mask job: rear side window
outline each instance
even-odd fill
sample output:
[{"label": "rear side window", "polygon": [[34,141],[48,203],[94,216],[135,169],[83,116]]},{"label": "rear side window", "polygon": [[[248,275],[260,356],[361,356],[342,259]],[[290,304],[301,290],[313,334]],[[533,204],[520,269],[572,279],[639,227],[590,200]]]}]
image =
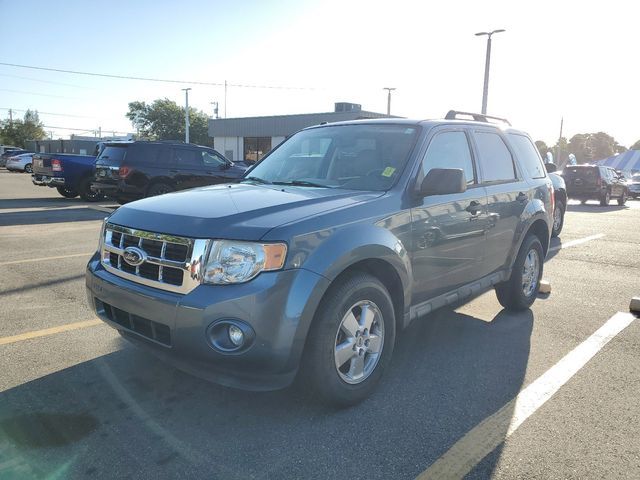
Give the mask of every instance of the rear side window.
[{"label": "rear side window", "polygon": [[494,182],[515,180],[516,176],[512,157],[506,145],[499,134],[488,132],[476,132],[474,134],[479,153],[479,161],[482,170],[484,182]]},{"label": "rear side window", "polygon": [[543,178],[547,175],[545,169],[536,147],[532,143],[530,139],[523,135],[515,134],[507,134],[515,151],[520,164],[528,174],[530,178]]},{"label": "rear side window", "polygon": [[173,150],[173,155],[178,167],[188,168],[193,167],[191,168],[203,167],[203,162],[202,155],[200,150],[178,148]]},{"label": "rear side window", "polygon": [[468,141],[465,133],[460,131],[438,133],[430,143],[422,164],[423,172],[425,177],[431,169],[438,168],[449,168],[462,169],[465,175],[467,185],[476,183],[476,180]]}]

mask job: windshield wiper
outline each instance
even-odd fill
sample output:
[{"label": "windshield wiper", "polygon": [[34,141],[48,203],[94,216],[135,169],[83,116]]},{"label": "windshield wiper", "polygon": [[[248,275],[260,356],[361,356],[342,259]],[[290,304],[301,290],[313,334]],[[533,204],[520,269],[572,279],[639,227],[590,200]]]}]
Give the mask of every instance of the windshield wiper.
[{"label": "windshield wiper", "polygon": [[257,183],[265,184],[269,184],[273,183],[269,181],[258,177],[253,176],[249,176],[242,179],[241,181],[247,181],[247,180],[256,182]]},{"label": "windshield wiper", "polygon": [[276,181],[272,182],[273,184],[278,185],[304,186],[311,187],[330,188],[329,186],[321,184],[303,180],[291,180],[289,181]]}]

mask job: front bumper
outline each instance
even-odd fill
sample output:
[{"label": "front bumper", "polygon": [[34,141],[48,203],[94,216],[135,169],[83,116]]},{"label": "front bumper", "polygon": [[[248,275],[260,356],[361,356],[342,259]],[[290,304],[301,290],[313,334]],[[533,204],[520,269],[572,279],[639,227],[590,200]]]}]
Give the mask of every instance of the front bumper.
[{"label": "front bumper", "polygon": [[62,177],[53,177],[45,175],[37,174],[32,174],[32,183],[38,186],[61,187],[65,187],[65,179]]},{"label": "front bumper", "polygon": [[[125,338],[150,351],[169,363],[186,372],[223,385],[250,390],[271,390],[285,387],[292,382],[297,372],[308,329],[318,304],[329,283],[324,277],[303,269],[263,273],[251,281],[244,284],[223,286],[201,285],[185,295],[160,290],[123,279],[105,271],[96,254],[87,266],[86,284],[89,303],[101,319],[118,330]],[[214,349],[208,338],[208,327],[221,319],[239,320],[250,326],[255,333],[255,338],[247,348],[235,353],[225,353]],[[113,312],[129,315],[130,323],[113,317]]]}]

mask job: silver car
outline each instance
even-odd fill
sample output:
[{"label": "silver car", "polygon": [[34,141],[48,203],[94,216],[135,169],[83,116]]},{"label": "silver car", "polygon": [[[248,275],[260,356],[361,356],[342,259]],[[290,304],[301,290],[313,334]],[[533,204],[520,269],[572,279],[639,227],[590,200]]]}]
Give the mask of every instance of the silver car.
[{"label": "silver car", "polygon": [[32,164],[32,159],[33,153],[26,153],[15,156],[9,158],[6,163],[6,169],[12,171],[19,171],[29,173],[33,173]]}]

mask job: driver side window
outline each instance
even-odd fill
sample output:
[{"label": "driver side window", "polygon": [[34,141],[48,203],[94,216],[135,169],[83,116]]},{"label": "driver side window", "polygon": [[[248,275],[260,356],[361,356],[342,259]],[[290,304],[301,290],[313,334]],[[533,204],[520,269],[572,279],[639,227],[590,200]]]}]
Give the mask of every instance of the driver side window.
[{"label": "driver side window", "polygon": [[476,177],[468,141],[465,133],[461,131],[450,131],[437,134],[431,141],[428,148],[422,163],[423,174],[425,178],[432,168],[451,168],[462,169],[468,186],[476,183]]}]

